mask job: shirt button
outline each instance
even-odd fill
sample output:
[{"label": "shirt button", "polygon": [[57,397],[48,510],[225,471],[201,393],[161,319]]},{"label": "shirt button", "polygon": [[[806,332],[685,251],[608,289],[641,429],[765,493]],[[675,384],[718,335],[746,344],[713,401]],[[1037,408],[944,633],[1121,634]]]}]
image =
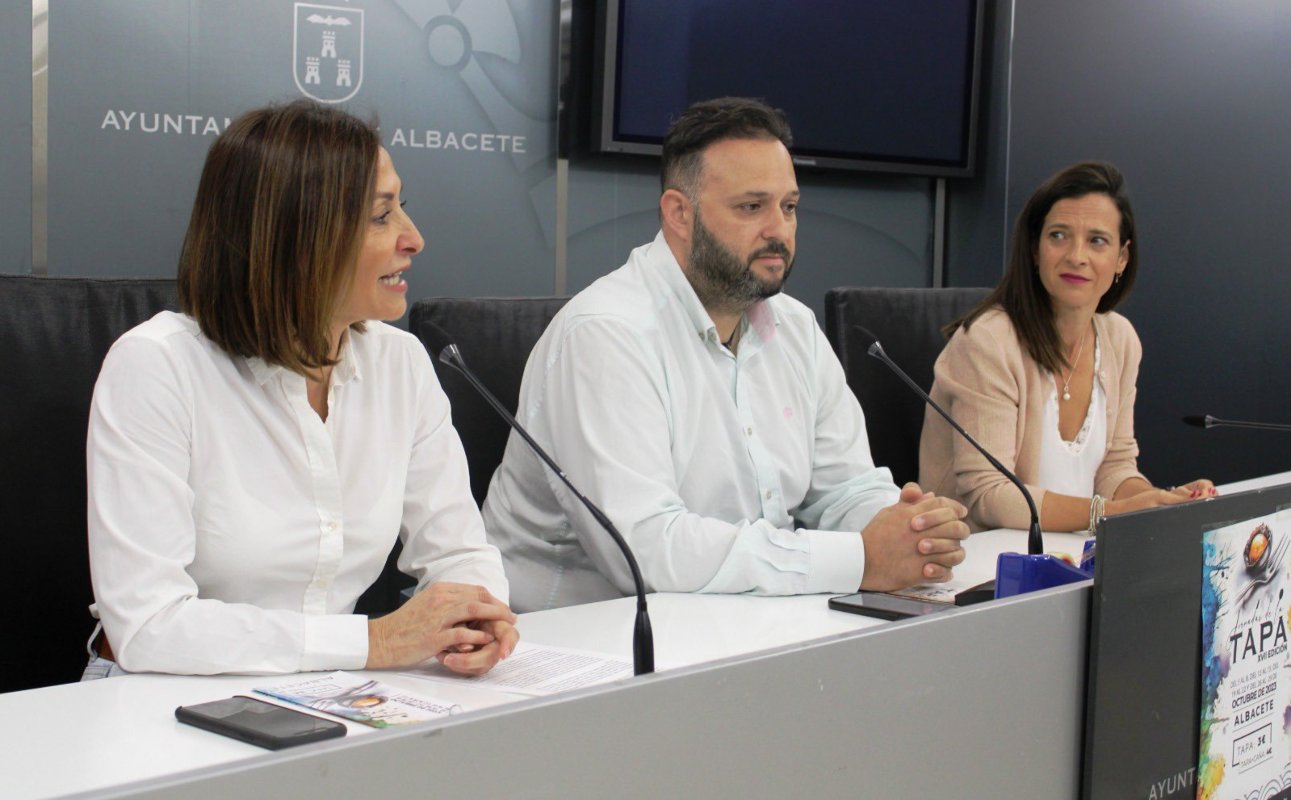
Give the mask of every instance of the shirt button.
[{"label": "shirt button", "polygon": [[752,436],[753,434],[753,430],[750,426],[745,429],[746,436]]},{"label": "shirt button", "polygon": [[337,528],[337,523],[333,520],[329,520],[324,523],[324,530],[328,532],[334,532]]},{"label": "shirt button", "polygon": [[765,494],[765,498],[769,500],[771,499],[774,493],[772,490],[766,490]]}]

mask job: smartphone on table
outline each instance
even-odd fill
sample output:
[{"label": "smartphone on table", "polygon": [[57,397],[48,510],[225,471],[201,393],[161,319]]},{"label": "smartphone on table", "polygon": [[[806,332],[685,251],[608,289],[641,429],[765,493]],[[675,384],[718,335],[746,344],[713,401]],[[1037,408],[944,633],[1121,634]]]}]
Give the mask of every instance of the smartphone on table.
[{"label": "smartphone on table", "polygon": [[830,598],[828,605],[831,609],[870,616],[888,620],[895,620],[935,613],[951,609],[956,606],[946,603],[923,600],[916,598],[879,592],[861,592]]},{"label": "smartphone on table", "polygon": [[175,710],[176,718],[181,722],[265,748],[273,750],[344,736],[347,730],[344,724],[246,696],[236,696],[226,699],[180,707]]}]

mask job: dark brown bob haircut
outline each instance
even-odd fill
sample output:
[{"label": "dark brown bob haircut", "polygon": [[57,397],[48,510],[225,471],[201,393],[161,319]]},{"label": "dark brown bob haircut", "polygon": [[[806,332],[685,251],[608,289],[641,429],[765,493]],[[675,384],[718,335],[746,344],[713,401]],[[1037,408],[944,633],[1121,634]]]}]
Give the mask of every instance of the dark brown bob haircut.
[{"label": "dark brown bob haircut", "polygon": [[968,328],[975,319],[992,307],[999,306],[1007,313],[1021,342],[1032,359],[1050,372],[1058,372],[1069,365],[1061,347],[1054,321],[1050,296],[1040,280],[1036,256],[1044,222],[1053,205],[1060,200],[1081,198],[1091,194],[1102,194],[1112,200],[1120,214],[1119,247],[1130,242],[1127,263],[1119,278],[1100,299],[1096,311],[1101,314],[1115,309],[1130,293],[1136,277],[1138,243],[1133,211],[1122,175],[1116,167],[1107,162],[1083,162],[1069,166],[1051,177],[1035,191],[1018,216],[1011,236],[1009,264],[1002,282],[968,314],[945,327],[943,331],[948,338],[961,326]]},{"label": "dark brown bob haircut", "polygon": [[758,100],[746,98],[724,97],[694,103],[673,122],[662,143],[661,190],[676,189],[695,203],[702,172],[704,150],[714,142],[731,139],[780,140],[788,150],[792,144],[792,134],[784,113]]},{"label": "dark brown bob haircut", "polygon": [[336,363],[330,335],[334,312],[349,290],[368,218],[380,141],[373,126],[337,109],[304,100],[257,109],[240,116],[217,138],[207,154],[178,265],[178,293],[181,309],[197,321],[203,333],[231,355],[256,357],[299,373]]}]

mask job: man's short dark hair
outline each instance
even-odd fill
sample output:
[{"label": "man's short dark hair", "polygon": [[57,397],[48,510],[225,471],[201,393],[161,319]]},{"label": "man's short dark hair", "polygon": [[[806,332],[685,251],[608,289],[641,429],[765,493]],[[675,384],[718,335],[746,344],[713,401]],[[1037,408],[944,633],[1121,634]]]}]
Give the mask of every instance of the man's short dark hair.
[{"label": "man's short dark hair", "polygon": [[661,180],[662,190],[676,189],[695,201],[700,182],[703,163],[703,151],[714,142],[731,139],[779,140],[788,149],[792,144],[792,134],[784,113],[756,99],[724,97],[694,103],[674,121],[664,139],[662,149]]}]

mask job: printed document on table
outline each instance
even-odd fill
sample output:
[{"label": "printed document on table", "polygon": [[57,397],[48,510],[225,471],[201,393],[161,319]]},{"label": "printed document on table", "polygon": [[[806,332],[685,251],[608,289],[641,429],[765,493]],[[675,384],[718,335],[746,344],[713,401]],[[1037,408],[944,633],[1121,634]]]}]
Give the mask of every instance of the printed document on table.
[{"label": "printed document on table", "polygon": [[577,689],[633,676],[632,664],[628,661],[590,652],[566,648],[542,646],[521,642],[509,657],[483,676],[466,676],[455,674],[434,660],[405,674],[414,677],[479,685],[510,692],[539,696]]},{"label": "printed document on table", "polygon": [[461,706],[433,698],[420,696],[394,688],[380,682],[342,671],[338,671],[327,675],[254,689],[258,693],[378,728],[414,723],[443,717],[462,711]]}]

